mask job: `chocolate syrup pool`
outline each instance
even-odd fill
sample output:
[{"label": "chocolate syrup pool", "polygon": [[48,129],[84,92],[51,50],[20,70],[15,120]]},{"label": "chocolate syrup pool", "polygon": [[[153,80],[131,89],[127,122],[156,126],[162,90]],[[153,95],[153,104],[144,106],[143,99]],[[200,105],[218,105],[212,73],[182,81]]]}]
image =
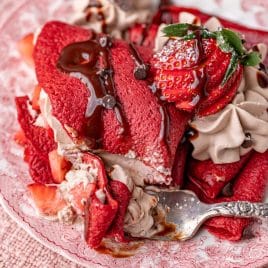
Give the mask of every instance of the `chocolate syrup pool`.
[{"label": "chocolate syrup pool", "polygon": [[124,121],[120,111],[115,92],[115,87],[113,77],[113,70],[110,61],[110,48],[112,45],[111,39],[106,36],[99,36],[93,40],[89,40],[82,42],[73,43],[65,47],[61,52],[57,65],[60,70],[78,79],[86,86],[90,93],[86,113],[87,124],[86,131],[88,136],[98,143],[100,143],[103,126],[102,117],[102,113],[104,109],[113,109],[117,119],[123,130],[124,130]]}]

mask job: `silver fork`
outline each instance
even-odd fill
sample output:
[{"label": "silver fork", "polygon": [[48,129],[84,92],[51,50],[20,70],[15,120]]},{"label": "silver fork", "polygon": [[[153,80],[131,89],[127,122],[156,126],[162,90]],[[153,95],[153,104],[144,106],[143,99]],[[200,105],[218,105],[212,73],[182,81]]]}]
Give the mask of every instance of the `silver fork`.
[{"label": "silver fork", "polygon": [[166,221],[168,224],[170,232],[163,235],[163,232],[152,237],[152,239],[163,240],[179,240],[183,241],[193,237],[204,222],[211,217],[222,216],[234,217],[251,218],[268,218],[268,203],[253,203],[245,201],[228,202],[212,204],[206,204],[200,201],[193,191],[183,190],[162,190],[158,192],[148,190],[147,192],[156,196],[158,200],[158,206],[166,211]]}]

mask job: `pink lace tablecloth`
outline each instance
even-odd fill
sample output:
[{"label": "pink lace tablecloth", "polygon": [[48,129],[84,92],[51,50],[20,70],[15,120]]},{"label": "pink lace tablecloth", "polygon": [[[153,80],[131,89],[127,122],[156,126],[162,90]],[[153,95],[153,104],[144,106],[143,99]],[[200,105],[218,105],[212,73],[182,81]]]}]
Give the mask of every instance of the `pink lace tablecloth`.
[{"label": "pink lace tablecloth", "polygon": [[1,240],[0,249],[0,268],[38,268],[42,267],[49,268],[78,268],[82,267],[53,252],[32,238],[22,229],[6,214],[0,205],[0,242]]},{"label": "pink lace tablecloth", "polygon": [[[209,267],[215,267],[219,267],[219,263],[223,264],[227,254],[232,260],[232,266],[223,266],[226,267],[243,267],[256,268],[266,263],[267,258],[267,246],[263,236],[255,240],[257,242],[249,242],[250,246],[246,247],[235,247],[236,251],[230,248],[221,246],[221,241],[217,243],[217,247],[213,244],[204,246],[202,240],[198,246],[195,242],[187,244],[184,248],[185,255],[179,255],[180,251],[178,244],[171,247],[159,244],[155,251],[148,250],[146,254],[142,256],[138,263],[131,261],[131,267],[180,267],[195,267],[208,267],[203,265],[201,261],[206,264],[211,260]],[[50,268],[81,267],[50,250],[32,238],[13,221],[4,211],[0,205],[0,267],[16,268],[41,267]],[[175,2],[185,5],[195,6],[214,14],[220,15],[249,25],[253,27],[260,27],[268,29],[268,0],[262,0],[179,0]],[[53,16],[61,20],[62,13],[62,9],[56,6],[61,0],[51,1],[45,0],[41,1],[25,0],[0,0],[0,31],[4,31],[8,21],[17,19],[12,15],[19,7],[21,8],[28,2],[28,7],[30,2],[49,2],[53,4],[48,8],[60,10]],[[107,264],[105,267],[117,267],[121,266],[130,267],[130,263],[126,261],[126,265],[119,265],[119,260],[108,259],[105,256],[97,257]],[[49,18],[41,12],[41,14],[37,21],[32,21],[27,17],[21,19],[26,27],[28,22],[30,26],[35,23],[42,23]],[[8,165],[8,159],[0,159],[0,176],[4,179],[6,173],[9,173]],[[18,32],[11,33],[15,36],[19,36],[27,32],[27,29],[19,29]],[[190,251],[194,249],[196,257],[190,261],[187,251]],[[4,55],[7,48],[1,45],[0,41],[0,55]],[[16,54],[13,54],[8,57],[18,61]],[[176,265],[173,259],[174,254],[178,255],[178,259]],[[6,114],[0,116],[3,118],[14,112],[10,113],[6,108]],[[9,206],[5,203],[6,209],[10,209],[9,214],[14,213]],[[11,82],[10,89],[16,91],[17,89]],[[34,80],[29,80],[29,84],[25,83],[25,87],[34,83]],[[3,130],[0,135],[2,143],[5,131]],[[76,0],[62,0],[66,4]],[[0,80],[0,90],[3,85],[3,81]],[[93,267],[100,267],[97,262]],[[2,98],[6,103],[10,100]],[[18,166],[17,161],[16,164],[12,163],[12,166]],[[8,195],[6,191],[6,195],[12,198],[12,194]],[[200,253],[204,249],[205,255]],[[204,259],[207,255],[209,259]],[[243,262],[245,256],[247,260]],[[28,76],[29,71],[25,72]],[[4,38],[2,34],[0,38]],[[54,230],[59,230],[58,227]],[[222,257],[217,258],[218,255]]]}]

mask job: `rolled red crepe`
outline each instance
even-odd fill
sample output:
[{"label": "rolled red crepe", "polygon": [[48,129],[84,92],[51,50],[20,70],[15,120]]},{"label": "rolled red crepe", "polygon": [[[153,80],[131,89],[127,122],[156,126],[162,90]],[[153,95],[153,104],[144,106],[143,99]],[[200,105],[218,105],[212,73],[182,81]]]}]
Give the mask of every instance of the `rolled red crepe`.
[{"label": "rolled red crepe", "polygon": [[250,157],[251,153],[249,153],[244,156],[242,156],[240,160],[236,162],[227,164],[216,164],[211,160],[200,161],[192,158],[189,165],[188,172],[188,176],[191,181],[198,187],[199,187],[203,194],[208,198],[213,199],[217,197],[225,185],[228,183],[238,175],[243,167],[246,165]]},{"label": "rolled red crepe", "polygon": [[[192,182],[188,184],[187,188],[192,190],[196,192],[200,198],[205,202],[209,203],[213,203],[233,201],[242,201],[261,202],[263,199],[268,181],[268,150],[262,154],[255,152],[252,155],[249,161],[235,181],[233,188],[233,194],[231,197],[223,198],[210,199],[205,196],[200,189],[194,184]],[[212,233],[218,237],[222,239],[226,239],[232,241],[240,240],[242,237],[244,229],[248,226],[251,221],[250,219],[235,218],[225,217],[216,217],[209,220],[205,223],[206,228]]]}]

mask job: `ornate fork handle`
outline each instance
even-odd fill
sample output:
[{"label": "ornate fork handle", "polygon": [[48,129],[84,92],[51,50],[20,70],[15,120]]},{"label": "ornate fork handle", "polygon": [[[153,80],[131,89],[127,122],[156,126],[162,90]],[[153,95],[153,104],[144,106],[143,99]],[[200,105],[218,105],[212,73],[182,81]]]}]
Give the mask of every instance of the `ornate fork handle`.
[{"label": "ornate fork handle", "polygon": [[215,215],[223,216],[247,217],[249,217],[268,218],[268,203],[253,203],[245,201],[238,201],[234,202],[227,202],[215,204],[211,205],[207,213],[211,215],[209,216],[217,216]]}]

